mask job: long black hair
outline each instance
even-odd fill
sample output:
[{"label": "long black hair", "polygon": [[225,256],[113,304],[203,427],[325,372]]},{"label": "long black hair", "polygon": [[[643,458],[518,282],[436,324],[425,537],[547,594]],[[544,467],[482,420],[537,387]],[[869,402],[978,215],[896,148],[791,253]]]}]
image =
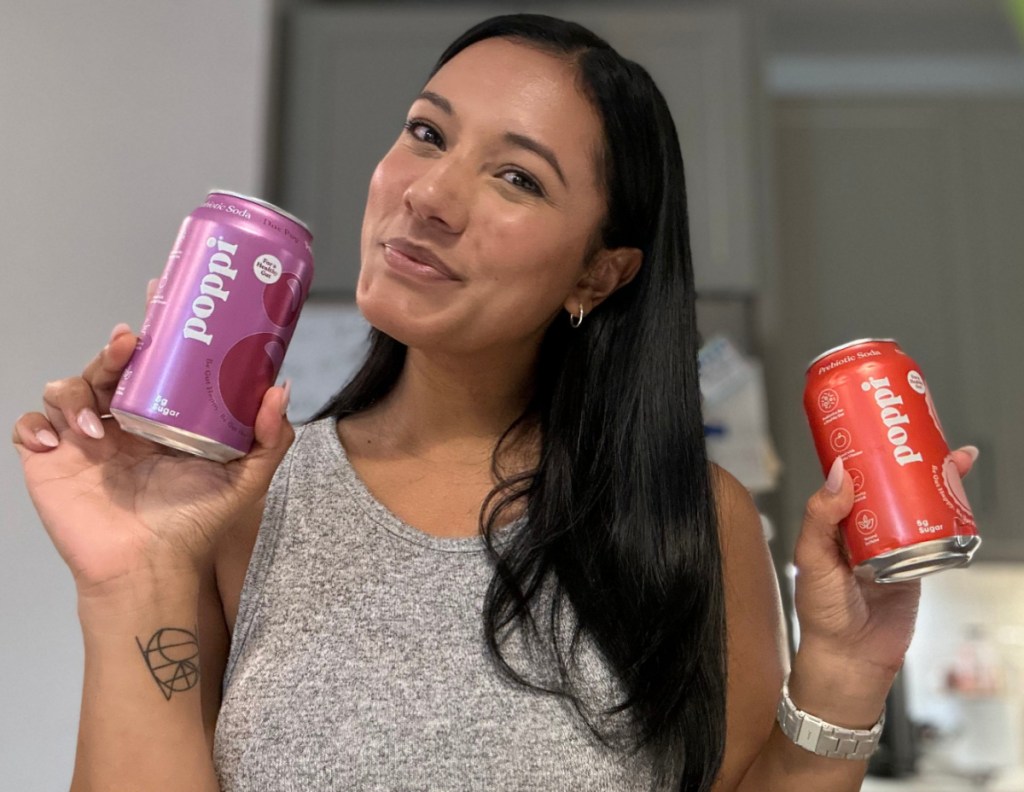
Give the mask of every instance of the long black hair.
[{"label": "long black hair", "polygon": [[[472,43],[495,37],[511,39],[564,58],[575,66],[580,90],[592,103],[603,122],[605,146],[601,158],[608,207],[600,238],[604,248],[639,247],[644,259],[636,278],[610,296],[575,330],[562,318],[551,323],[541,343],[532,402],[496,444],[491,464],[498,482],[481,509],[481,526],[495,569],[483,612],[486,639],[498,668],[517,682],[566,698],[602,740],[621,744],[609,724],[628,722],[631,748],[650,753],[660,789],[708,791],[720,767],[725,743],[725,616],[716,509],[702,429],[697,366],[698,341],[683,165],[676,131],[664,98],[647,72],[582,26],[545,16],[520,14],[491,18],[466,31],[441,56],[432,74]],[[402,373],[407,347],[374,328],[367,358],[355,377],[315,416],[339,418],[365,409],[388,394]],[[617,677],[622,695],[611,707],[595,713],[578,676],[577,656],[586,640],[596,646]],[[537,469],[504,475],[499,460],[503,447],[525,424],[540,429],[541,445]],[[530,656],[547,667],[538,674],[511,665],[502,650],[510,635],[524,636],[543,650]],[[493,541],[502,516],[525,503],[526,521],[506,542]]]}]

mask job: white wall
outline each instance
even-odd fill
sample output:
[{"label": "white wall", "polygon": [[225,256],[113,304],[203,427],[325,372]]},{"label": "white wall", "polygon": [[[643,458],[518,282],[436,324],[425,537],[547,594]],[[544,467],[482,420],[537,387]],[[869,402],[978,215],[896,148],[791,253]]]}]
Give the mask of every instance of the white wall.
[{"label": "white wall", "polygon": [[[140,322],[146,281],[159,274],[179,223],[213,185],[258,193],[262,188],[271,0],[151,0],[141,3],[124,0],[35,0],[5,4],[0,25],[0,230],[1,240],[0,337],[5,338],[0,413],[5,438],[19,413],[36,408],[44,381],[74,373],[103,345],[116,321]],[[80,692],[81,648],[71,579],[39,525],[23,487],[16,455],[10,450],[0,460],[0,787],[21,792],[67,789],[72,765]]]},{"label": "white wall", "polygon": [[[911,717],[918,722],[931,724],[939,730],[940,743],[932,749],[950,764],[963,770],[974,762],[1015,768],[1016,789],[1024,789],[1024,650],[1024,569],[1022,565],[992,562],[925,578],[916,634],[906,660],[907,702]],[[982,630],[992,663],[1001,670],[1002,684],[997,692],[955,694],[947,684],[948,672],[962,662],[963,645],[972,628]]]}]

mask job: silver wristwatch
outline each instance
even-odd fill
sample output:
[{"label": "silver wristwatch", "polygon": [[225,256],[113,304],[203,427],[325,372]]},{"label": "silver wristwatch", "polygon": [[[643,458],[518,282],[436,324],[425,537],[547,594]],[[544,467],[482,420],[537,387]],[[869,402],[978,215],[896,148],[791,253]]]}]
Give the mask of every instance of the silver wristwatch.
[{"label": "silver wristwatch", "polygon": [[869,730],[854,730],[833,725],[798,709],[789,697],[788,678],[783,683],[781,696],[777,711],[777,720],[784,734],[799,746],[820,756],[853,760],[866,760],[877,750],[885,719],[884,709],[878,722]]}]

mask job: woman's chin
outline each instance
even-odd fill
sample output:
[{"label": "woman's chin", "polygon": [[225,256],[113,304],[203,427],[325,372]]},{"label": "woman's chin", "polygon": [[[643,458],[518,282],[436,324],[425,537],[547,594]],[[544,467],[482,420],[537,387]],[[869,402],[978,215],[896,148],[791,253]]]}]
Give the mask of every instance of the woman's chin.
[{"label": "woman's chin", "polygon": [[357,308],[367,322],[373,327],[397,339],[396,333],[402,335],[401,326],[409,322],[402,322],[401,313],[404,306],[395,295],[382,294],[380,289],[365,285],[365,280],[361,276],[355,295],[355,300]]},{"label": "woman's chin", "polygon": [[408,311],[409,307],[396,300],[379,299],[375,296],[361,295],[357,292],[356,299],[357,306],[364,319],[374,328],[408,347],[419,348],[434,346],[446,336],[451,335],[440,329],[426,327],[437,323],[428,321],[426,317],[418,316]]}]

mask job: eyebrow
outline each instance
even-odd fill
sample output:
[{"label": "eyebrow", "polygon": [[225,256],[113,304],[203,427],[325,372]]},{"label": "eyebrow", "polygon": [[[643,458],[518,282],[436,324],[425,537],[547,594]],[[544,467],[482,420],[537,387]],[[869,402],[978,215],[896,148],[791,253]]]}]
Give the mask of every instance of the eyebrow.
[{"label": "eyebrow", "polygon": [[435,92],[425,90],[419,94],[417,98],[425,100],[433,104],[446,114],[450,116],[454,115],[454,109],[449,101]]},{"label": "eyebrow", "polygon": [[512,132],[506,132],[504,138],[507,143],[532,152],[544,159],[553,169],[564,186],[568,187],[565,177],[554,152],[548,147],[528,136]]},{"label": "eyebrow", "polygon": [[[568,186],[564,173],[553,150],[529,136],[513,132],[506,132],[504,136],[505,142],[516,147],[535,153],[547,162],[556,173],[563,186]],[[446,98],[432,91],[426,90],[418,95],[417,99],[421,99],[429,102],[449,116],[455,116],[453,105]]]}]

